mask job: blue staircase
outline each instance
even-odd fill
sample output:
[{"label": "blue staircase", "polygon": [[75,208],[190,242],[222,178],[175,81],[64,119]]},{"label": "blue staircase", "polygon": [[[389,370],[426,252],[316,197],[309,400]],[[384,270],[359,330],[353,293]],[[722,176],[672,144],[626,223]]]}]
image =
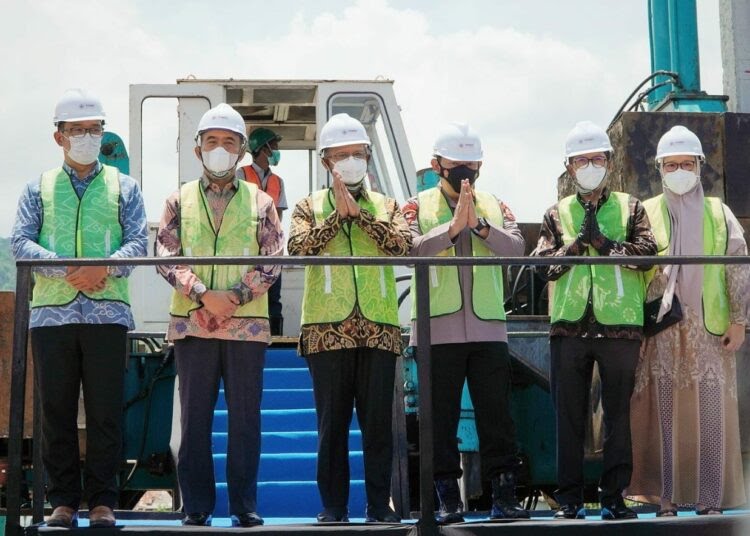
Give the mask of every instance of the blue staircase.
[{"label": "blue staircase", "polygon": [[[258,512],[265,517],[291,517],[314,518],[322,508],[316,482],[317,430],[311,379],[305,361],[298,356],[295,349],[269,347],[267,352],[262,403],[262,428],[261,455],[258,483]],[[213,439],[214,467],[217,485],[217,500],[214,517],[229,517],[226,479],[227,417],[226,405],[222,389],[214,412]],[[360,433],[354,416],[349,440],[351,477],[349,507],[351,517],[364,517],[365,504],[364,475]]]}]

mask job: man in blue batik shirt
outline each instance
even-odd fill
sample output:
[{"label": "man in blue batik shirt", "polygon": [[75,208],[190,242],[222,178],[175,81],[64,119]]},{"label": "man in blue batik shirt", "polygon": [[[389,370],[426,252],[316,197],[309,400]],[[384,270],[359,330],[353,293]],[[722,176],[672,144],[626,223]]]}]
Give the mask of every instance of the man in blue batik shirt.
[{"label": "man in blue batik shirt", "polygon": [[[39,267],[35,269],[30,322],[36,388],[41,402],[43,462],[48,475],[47,498],[54,510],[47,522],[49,526],[70,528],[77,525],[77,513],[83,499],[88,503],[90,527],[109,527],[115,524],[114,509],[118,496],[116,477],[120,462],[127,330],[135,328],[129,302],[128,278],[133,267],[103,266]],[[85,90],[73,89],[66,92],[56,106],[54,140],[63,149],[64,161],[61,167],[48,171],[27,185],[20,199],[12,239],[13,254],[18,259],[48,259],[83,257],[125,258],[145,256],[148,236],[143,201],[137,182],[110,166],[103,165],[98,161],[105,116],[100,100]],[[86,416],[87,444],[82,487],[77,431],[78,398],[82,385]]]}]

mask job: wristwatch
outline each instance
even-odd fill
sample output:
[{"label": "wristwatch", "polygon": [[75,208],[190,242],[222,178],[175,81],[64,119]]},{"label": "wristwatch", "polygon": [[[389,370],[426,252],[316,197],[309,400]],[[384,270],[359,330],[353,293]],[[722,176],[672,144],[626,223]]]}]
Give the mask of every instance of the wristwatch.
[{"label": "wristwatch", "polygon": [[482,217],[480,217],[477,224],[472,230],[472,232],[478,235],[485,229],[490,227],[486,219]]}]

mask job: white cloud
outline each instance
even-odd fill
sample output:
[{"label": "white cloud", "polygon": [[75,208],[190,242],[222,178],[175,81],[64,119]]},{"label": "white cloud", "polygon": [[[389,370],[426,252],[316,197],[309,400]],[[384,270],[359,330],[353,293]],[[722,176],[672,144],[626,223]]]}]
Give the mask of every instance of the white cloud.
[{"label": "white cloud", "polygon": [[[550,1],[534,14],[547,30],[536,32],[526,19],[519,25],[495,2],[484,3],[487,17],[454,27],[445,23],[445,13],[436,14],[428,1],[416,9],[402,9],[401,3],[361,0],[345,8],[327,7],[322,1],[312,13],[299,1],[270,8],[287,14],[259,21],[246,2],[228,2],[219,7],[183,1],[169,9],[141,1],[102,2],[41,0],[5,6],[0,26],[4,75],[0,93],[3,103],[0,118],[4,127],[0,140],[4,194],[0,203],[0,235],[8,235],[20,184],[59,162],[60,153],[51,140],[51,116],[55,101],[66,87],[85,86],[102,96],[111,126],[128,139],[128,85],[138,83],[170,83],[191,73],[200,78],[373,78],[381,75],[393,79],[416,167],[428,164],[433,134],[441,124],[454,119],[470,122],[484,137],[486,160],[481,181],[484,187],[503,197],[522,221],[539,221],[545,208],[555,200],[555,179],[561,170],[561,153],[564,136],[577,120],[590,119],[605,127],[631,88],[649,73],[648,31],[645,22],[645,6],[634,1],[631,18],[584,30],[590,33],[584,41],[570,40],[570,28],[579,22],[577,15]],[[152,170],[173,164],[174,139],[158,139],[159,124],[175,121],[169,107],[152,116],[153,146],[169,154],[168,163],[150,163]],[[701,27],[719,26],[715,11],[700,0]],[[714,60],[709,73],[716,75],[715,45],[707,51]],[[632,24],[644,24],[634,40]],[[711,85],[704,70],[704,86]]]}]

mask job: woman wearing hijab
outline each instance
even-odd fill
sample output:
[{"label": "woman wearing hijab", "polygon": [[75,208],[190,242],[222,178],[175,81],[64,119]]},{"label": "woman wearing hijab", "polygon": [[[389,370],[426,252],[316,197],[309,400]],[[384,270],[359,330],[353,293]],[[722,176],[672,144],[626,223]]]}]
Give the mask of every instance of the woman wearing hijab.
[{"label": "woman wearing hijab", "polygon": [[[660,503],[659,516],[677,516],[677,505],[694,507],[697,514],[722,514],[722,509],[745,503],[745,495],[739,433],[735,354],[745,339],[747,265],[696,265],[664,265],[656,267],[648,287],[647,303],[661,298],[657,320],[671,317],[678,307],[682,310],[682,320],[644,339],[631,406],[634,468],[629,494],[649,502]],[[700,180],[700,172],[704,157],[701,144],[696,135],[683,126],[675,126],[660,138],[655,162],[662,178],[663,194],[644,202],[661,255],[747,255],[747,248],[742,228],[729,208],[717,198],[705,197]]]}]

